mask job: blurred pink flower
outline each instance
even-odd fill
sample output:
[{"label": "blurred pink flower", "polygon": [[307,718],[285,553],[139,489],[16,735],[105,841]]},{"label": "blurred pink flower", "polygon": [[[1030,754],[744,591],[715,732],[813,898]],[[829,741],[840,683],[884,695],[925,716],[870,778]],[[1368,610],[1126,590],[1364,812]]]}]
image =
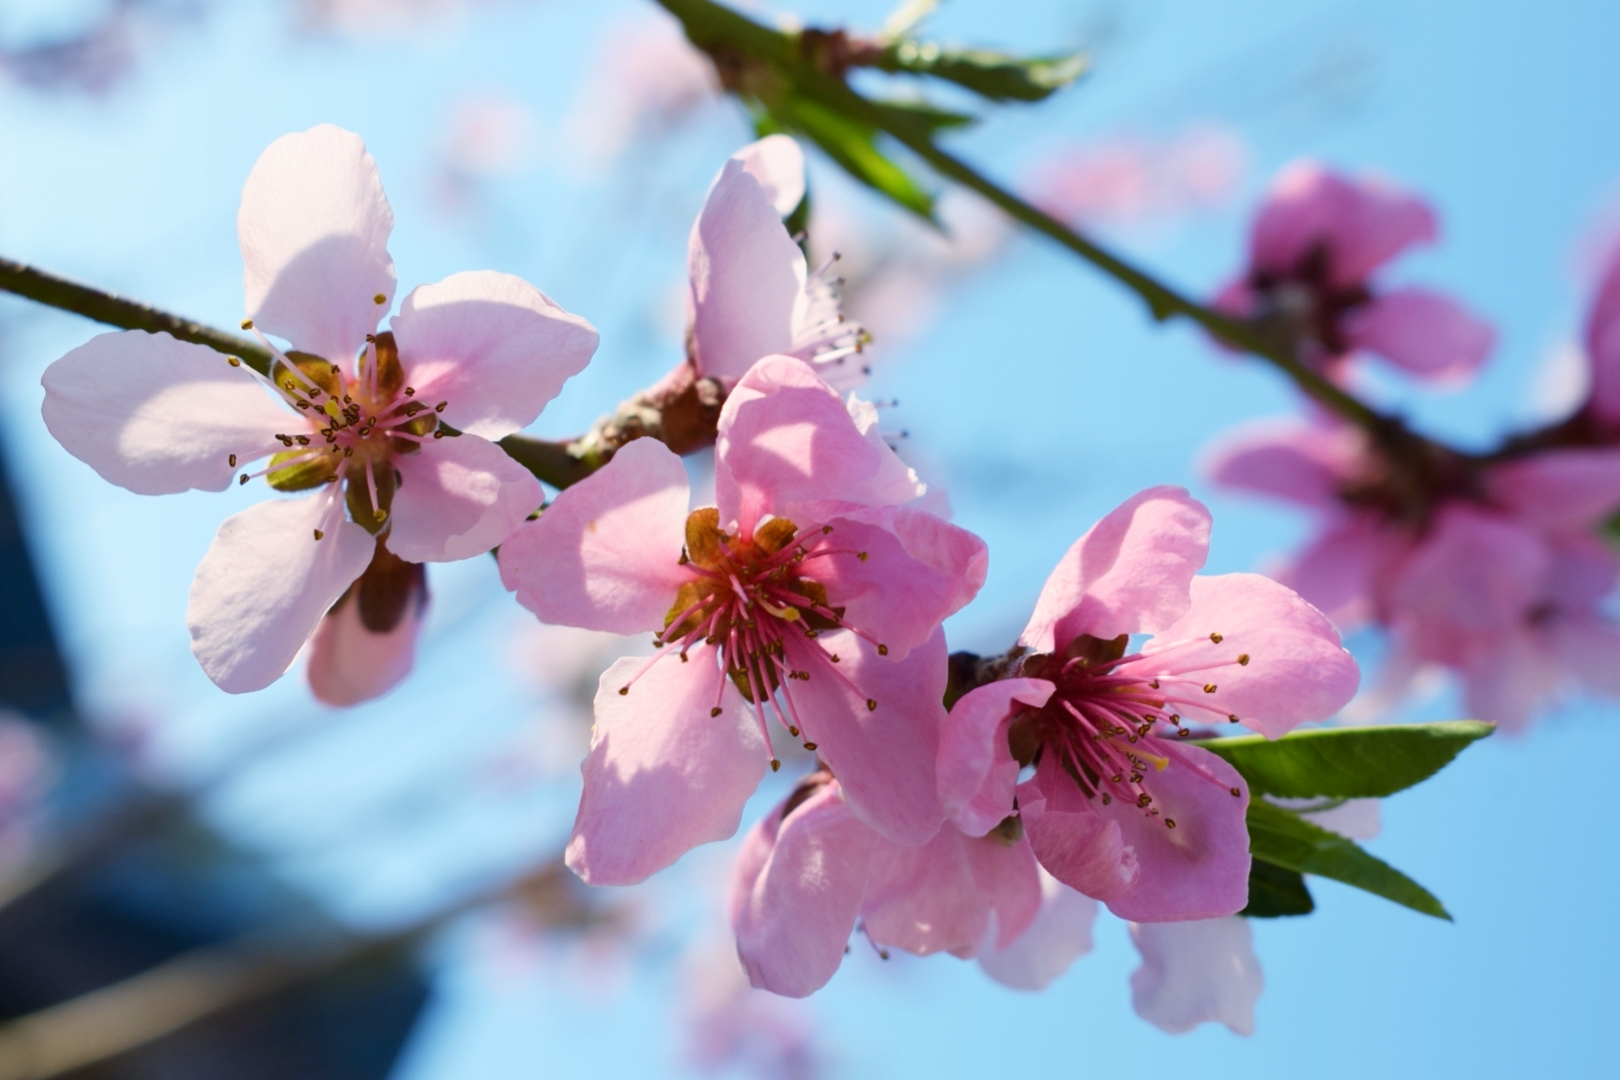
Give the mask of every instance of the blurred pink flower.
[{"label": "blurred pink flower", "polygon": [[[1355,694],[1359,670],[1327,620],[1288,588],[1254,574],[1195,576],[1206,559],[1210,522],[1207,510],[1178,487],[1143,491],[1101,520],[1068,551],[1050,576],[1018,644],[1028,650],[1005,679],[975,688],[954,705],[941,741],[940,789],[947,813],[968,835],[983,835],[1016,809],[1040,864],[1060,881],[1107,904],[1118,916],[1139,921],[1203,919],[1235,913],[1248,903],[1247,784],[1214,753],[1176,741],[1190,733],[1187,723],[1244,723],[1271,738],[1334,714]],[[1132,655],[1124,655],[1130,634],[1155,635]],[[1034,775],[1020,784],[1020,769],[1034,765]]]},{"label": "blurred pink flower", "polygon": [[715,454],[717,507],[689,511],[689,486],[682,460],[654,439],[633,440],[593,476],[563,491],[542,516],[513,533],[499,553],[503,580],[525,606],[547,621],[619,633],[658,632],[659,651],[651,660],[622,659],[602,675],[583,797],[568,854],[569,866],[592,884],[631,884],[670,864],[694,846],[731,835],[767,764],[771,762],[768,715],[837,770],[855,812],[895,842],[919,843],[934,834],[942,819],[932,779],[946,663],[940,621],[970,600],[984,580],[987,553],[977,537],[907,505],[924,490],[914,475],[805,363],[782,355],[761,360],[734,388],[721,411]]},{"label": "blurred pink flower", "polygon": [[1250,425],[1225,438],[1212,453],[1207,471],[1215,482],[1297,503],[1318,515],[1318,533],[1278,575],[1345,627],[1372,620],[1392,632],[1392,658],[1384,676],[1387,691],[1398,691],[1425,664],[1443,664],[1463,678],[1470,714],[1521,729],[1543,703],[1574,684],[1620,695],[1620,633],[1602,610],[1620,572],[1620,562],[1595,536],[1596,529],[1620,504],[1620,449],[1550,449],[1474,468],[1465,463],[1419,475],[1393,468],[1354,429],[1321,420]]},{"label": "blurred pink flower", "polygon": [[751,987],[730,940],[718,938],[697,944],[682,967],[683,989],[681,995],[685,1024],[685,1056],[695,1067],[714,1074],[739,1069],[762,1080],[810,1080],[822,1072],[815,1030],[803,1006]]},{"label": "blurred pink flower", "polygon": [[[258,690],[279,678],[337,601],[360,579],[355,620],[341,607],[328,618],[311,676],[319,697],[347,703],[386,689],[409,669],[408,651],[420,605],[420,573],[393,565],[469,558],[492,549],[544,499],[537,481],[492,442],[530,422],[596,349],[596,331],[520,279],[491,272],[464,273],[413,291],[385,333],[373,334],[395,290],[394,268],[386,246],[394,219],[372,160],[358,136],[327,125],[279,139],[262,154],[245,186],[239,220],[250,326],[276,357],[271,387],[237,360],[167,336],[133,331],[101,335],[53,363],[43,376],[45,424],[62,445],[110,481],[142,495],[226,489],[246,462],[271,457],[259,472],[277,491],[317,491],[304,498],[263,502],[226,520],[197,570],[188,610],[194,652],[210,679],[232,694]],[[367,572],[384,543],[396,573],[388,602],[369,602]],[[334,673],[334,660],[376,664],[366,673]],[[277,350],[262,331],[285,337],[296,349]],[[440,419],[459,434],[445,439]]]},{"label": "blurred pink flower", "polygon": [[0,865],[21,858],[30,848],[39,815],[39,803],[52,780],[52,762],[45,743],[30,723],[19,716],[0,710]]},{"label": "blurred pink flower", "polygon": [[1301,359],[1341,379],[1351,358],[1362,351],[1376,354],[1415,377],[1442,384],[1459,384],[1472,376],[1494,347],[1494,329],[1448,296],[1419,286],[1382,287],[1372,279],[1375,272],[1410,246],[1437,238],[1436,216],[1427,202],[1375,178],[1348,179],[1312,161],[1289,165],[1278,175],[1253,224],[1248,268],[1219,292],[1214,305],[1236,318],[1273,320],[1295,338]]},{"label": "blurred pink flower", "polygon": [[1170,1034],[1184,1033],[1204,1022],[1220,1022],[1239,1035],[1252,1035],[1255,1029],[1254,1007],[1263,987],[1263,978],[1252,945],[1252,933],[1247,919],[1230,915],[1223,918],[1187,922],[1131,924],[1131,936],[1141,955],[1141,964],[1131,976],[1132,1002],[1137,1014]]},{"label": "blurred pink flower", "polygon": [[1224,125],[1205,123],[1192,126],[1172,138],[1156,140],[1145,136],[1122,136],[1068,149],[1036,164],[1028,185],[1034,202],[1057,218],[1090,226],[1131,226],[1158,222],[1220,205],[1235,195],[1245,170],[1246,149],[1239,135]]}]

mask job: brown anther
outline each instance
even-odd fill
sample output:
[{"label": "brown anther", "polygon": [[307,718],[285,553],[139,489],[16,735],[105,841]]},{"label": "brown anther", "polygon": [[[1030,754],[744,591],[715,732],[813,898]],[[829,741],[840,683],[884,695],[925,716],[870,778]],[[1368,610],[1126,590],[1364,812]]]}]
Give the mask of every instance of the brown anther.
[{"label": "brown anther", "polygon": [[234,454],[230,454],[228,459],[230,467],[235,468],[238,460],[237,455]]},{"label": "brown anther", "polygon": [[244,319],[240,325],[242,330],[252,330],[254,325],[252,319]]},{"label": "brown anther", "polygon": [[1213,632],[1209,635],[1209,639],[1214,643],[1219,644],[1224,640],[1224,636],[1217,632]]},{"label": "brown anther", "polygon": [[624,696],[628,695],[629,689],[629,684],[621,687],[618,691],[619,695]]},{"label": "brown anther", "polygon": [[1239,717],[1235,714],[1229,714],[1228,719],[1230,723],[1236,723],[1240,722]]},{"label": "brown anther", "polygon": [[1137,797],[1136,802],[1139,808],[1147,808],[1152,801],[1152,797],[1144,791]]},{"label": "brown anther", "polygon": [[381,305],[385,304],[387,300],[386,295],[382,293],[378,293],[373,297],[374,303]]},{"label": "brown anther", "polygon": [[831,662],[836,663],[840,662],[840,658],[838,654],[834,653],[830,657]]},{"label": "brown anther", "polygon": [[866,702],[866,705],[869,711],[875,711],[877,707],[877,700],[869,698]]},{"label": "brown anther", "polygon": [[788,729],[791,736],[798,737],[800,733],[799,729],[795,726],[790,725]]},{"label": "brown anther", "polygon": [[239,478],[239,485],[245,485],[250,479],[248,475],[244,474]]},{"label": "brown anther", "polygon": [[409,386],[405,386],[403,391],[406,396],[414,396],[415,392],[414,388]]},{"label": "brown anther", "polygon": [[435,413],[442,413],[448,405],[448,401],[440,401],[434,408]]},{"label": "brown anther", "polygon": [[811,742],[806,742],[802,745],[805,750],[813,752],[818,749],[818,744]]},{"label": "brown anther", "polygon": [[1241,797],[1241,792],[1240,788],[1236,787],[1231,787],[1229,790],[1230,794],[1235,797]]},{"label": "brown anther", "polygon": [[1241,666],[1246,666],[1250,661],[1250,656],[1246,652],[1237,656],[1237,663]]},{"label": "brown anther", "polygon": [[314,540],[319,541],[324,538],[324,534],[322,530],[314,528],[313,533]]},{"label": "brown anther", "polygon": [[711,713],[710,711],[711,718],[718,717],[723,711],[722,707],[717,706],[711,708]]},{"label": "brown anther", "polygon": [[689,658],[683,650],[679,655],[681,662],[685,663],[689,662]]},{"label": "brown anther", "polygon": [[436,439],[442,439],[445,434],[442,430],[436,430],[432,436]]},{"label": "brown anther", "polygon": [[772,758],[770,761],[770,765],[772,772],[780,771],[781,763],[778,759]]},{"label": "brown anther", "polygon": [[1165,824],[1167,828],[1172,829],[1176,828],[1176,823],[1173,819],[1165,818]]},{"label": "brown anther", "polygon": [[857,552],[857,557],[859,561],[864,562],[868,561],[869,553],[864,551]]},{"label": "brown anther", "polygon": [[1207,694],[1214,694],[1217,690],[1217,685],[1212,683],[1203,685],[1203,692]]},{"label": "brown anther", "polygon": [[1101,800],[1104,806],[1110,805],[1112,801],[1112,796],[1108,793],[1102,793]]},{"label": "brown anther", "polygon": [[241,360],[236,357],[227,357],[228,364],[233,367],[241,367]]},{"label": "brown anther", "polygon": [[308,436],[300,435],[296,437],[296,441],[302,446],[306,446],[310,445],[310,440]]},{"label": "brown anther", "polygon": [[887,656],[889,653],[889,649],[886,644],[878,643],[877,650],[880,656]]},{"label": "brown anther", "polygon": [[1191,732],[1189,728],[1182,727],[1178,729],[1178,736],[1182,737],[1186,737],[1190,736]]},{"label": "brown anther", "polygon": [[1160,689],[1160,683],[1158,679],[1153,679],[1149,684],[1150,688],[1155,689]]},{"label": "brown anther", "polygon": [[833,527],[829,525],[824,525],[821,530],[825,536],[825,534],[831,534],[833,531]]}]

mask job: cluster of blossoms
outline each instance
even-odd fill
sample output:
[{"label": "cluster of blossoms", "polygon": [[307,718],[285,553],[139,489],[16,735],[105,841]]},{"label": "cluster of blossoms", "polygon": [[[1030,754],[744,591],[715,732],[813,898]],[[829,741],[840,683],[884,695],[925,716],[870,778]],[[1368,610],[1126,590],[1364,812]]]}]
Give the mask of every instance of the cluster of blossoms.
[{"label": "cluster of blossoms", "polygon": [[[1397,697],[1424,666],[1441,665],[1460,675],[1471,714],[1521,729],[1543,703],[1574,684],[1620,695],[1620,631],[1603,612],[1620,572],[1620,560],[1599,533],[1620,503],[1620,410],[1614,390],[1620,365],[1620,265],[1618,259],[1605,276],[1586,328],[1591,393],[1571,417],[1546,429],[1510,440],[1496,453],[1469,456],[1395,432],[1384,438],[1313,410],[1306,419],[1261,422],[1226,436],[1212,451],[1207,469],[1216,483],[1300,504],[1318,516],[1318,533],[1277,575],[1345,628],[1373,621],[1390,632],[1392,645],[1379,696]],[[1492,332],[1451,299],[1420,289],[1374,290],[1367,274],[1411,242],[1433,237],[1433,213],[1423,202],[1374,181],[1350,181],[1312,165],[1297,165],[1285,171],[1255,221],[1249,271],[1221,294],[1220,303],[1235,313],[1287,320],[1300,355],[1342,380],[1355,351],[1373,351],[1417,376],[1455,381],[1471,374],[1489,351]]]},{"label": "cluster of blossoms", "polygon": [[[308,676],[317,698],[347,705],[384,693],[408,673],[427,595],[423,564],[497,552],[503,583],[544,622],[620,634],[653,634],[654,655],[619,659],[601,675],[567,866],[592,885],[633,884],[739,829],[745,804],[792,744],[812,763],[785,799],[747,832],[733,872],[729,907],[739,955],[753,986],[802,997],[831,979],[857,929],[879,948],[972,957],[1009,986],[1041,987],[1088,948],[1098,902],[1129,922],[1144,959],[1132,985],[1140,1012],[1172,1031],[1212,1018],[1247,1031],[1260,981],[1240,912],[1249,901],[1248,785],[1198,739],[1238,723],[1270,738],[1331,716],[1354,695],[1360,673],[1328,619],[1288,587],[1251,573],[1202,577],[1211,523],[1207,510],[1180,488],[1152,488],[1126,501],[1078,540],[1053,571],[1017,644],[1003,657],[982,663],[947,708],[950,665],[942,623],[979,593],[989,560],[982,540],[938,515],[924,485],[882,438],[873,406],[839,394],[863,377],[865,333],[841,316],[825,269],[813,273],[782,221],[804,196],[801,151],[781,135],[761,140],[725,163],[691,231],[687,357],[663,382],[598,428],[602,466],[552,499],[495,441],[527,425],[595,350],[594,330],[519,279],[483,271],[416,288],[381,331],[394,292],[389,211],[374,165],[357,136],[323,126],[273,143],[248,177],[239,220],[250,328],[275,358],[267,376],[200,346],[138,332],[102,335],[54,363],[45,375],[45,422],[62,444],[108,479],[142,494],[221,489],[259,477],[283,494],[227,519],[196,573],[189,613],[194,651],[206,674],[231,693],[266,687],[308,646]],[[714,445],[713,498],[694,497],[680,453]]]}]

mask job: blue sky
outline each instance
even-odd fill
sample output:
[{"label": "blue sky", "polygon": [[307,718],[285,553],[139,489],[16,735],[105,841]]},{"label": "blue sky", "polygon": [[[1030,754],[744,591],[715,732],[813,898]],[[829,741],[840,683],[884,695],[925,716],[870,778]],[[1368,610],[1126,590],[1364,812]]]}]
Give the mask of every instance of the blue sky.
[{"label": "blue sky", "polygon": [[[598,40],[646,4],[492,1],[409,32],[372,37],[300,33],[287,5],[241,2],[155,35],[133,80],[105,99],[46,95],[0,83],[0,251],[228,327],[242,316],[235,201],[255,157],[275,136],[328,120],[362,133],[378,160],[398,221],[391,246],[403,287],[483,266],[521,274],[602,329],[602,351],[538,423],[541,433],[570,434],[671,366],[681,343],[666,314],[683,268],[684,234],[710,174],[746,133],[723,105],[662,145],[635,148],[611,175],[584,171],[565,119]],[[1453,290],[1499,325],[1499,347],[1485,375],[1467,391],[1438,398],[1385,388],[1425,428],[1474,444],[1527,419],[1545,358],[1574,334],[1584,300],[1575,254],[1620,189],[1620,141],[1613,138],[1620,9],[1610,4],[1158,0],[1127,4],[953,0],[935,25],[943,37],[1031,50],[1094,42],[1095,73],[1049,106],[1000,112],[958,142],[963,154],[1009,180],[1054,147],[1125,133],[1170,136],[1197,120],[1230,125],[1249,147],[1240,197],[1170,228],[1111,238],[1182,287],[1208,291],[1237,263],[1252,197],[1280,164],[1303,154],[1386,173],[1433,197],[1442,215],[1443,243],[1403,260],[1393,277]],[[1187,1037],[1164,1036],[1132,1015],[1125,981],[1136,960],[1120,923],[1100,920],[1097,949],[1042,996],[1006,992],[954,959],[877,961],[858,950],[830,987],[807,1004],[841,1076],[963,1075],[1013,1067],[1071,1073],[1188,1068],[1203,1076],[1610,1075],[1620,1067],[1620,1038],[1611,1019],[1620,934],[1607,914],[1620,894],[1605,763],[1620,754],[1620,708],[1581,699],[1518,739],[1490,740],[1433,783],[1389,801],[1375,851],[1440,894],[1458,920],[1446,925],[1326,882],[1316,915],[1255,928],[1267,985],[1253,1039],[1206,1027]],[[184,625],[185,589],[219,519],[252,501],[251,491],[145,499],[109,487],[51,442],[38,419],[40,370],[93,331],[81,321],[0,300],[0,427],[82,694],[107,722],[150,730],[153,772],[181,784],[231,770],[209,802],[215,819],[359,925],[385,925],[550,850],[567,831],[576,790],[570,767],[538,781],[492,783],[497,763],[565,720],[566,706],[523,668],[542,653],[485,559],[433,570],[434,618],[418,674],[390,699],[340,716],[314,705],[296,674],[252,698],[226,698],[195,669]],[[1293,395],[1265,369],[1220,358],[1186,327],[1155,327],[1125,292],[1052,247],[1021,239],[991,268],[954,288],[924,331],[878,353],[873,396],[897,398],[909,452],[950,491],[958,521],[990,542],[993,569],[980,601],[948,626],[955,646],[993,651],[1009,643],[1056,556],[1101,513],[1150,483],[1186,483],[1216,511],[1211,570],[1250,569],[1304,535],[1299,517],[1211,490],[1195,471],[1197,451],[1227,425],[1294,409]],[[579,956],[499,974],[474,927],[435,948],[439,992],[399,1071],[404,1080],[676,1071],[678,942],[714,902],[702,883],[725,864],[719,852],[691,860],[640,896],[657,927],[627,977],[581,993]],[[521,103],[533,123],[530,153],[512,170],[474,181],[469,201],[446,209],[439,159],[448,121],[468,95]],[[878,22],[883,4],[827,1],[793,8],[808,21]],[[1405,717],[1456,716],[1449,690]],[[0,35],[30,33],[22,7],[0,17]],[[1371,671],[1379,643],[1366,634],[1351,642]],[[822,168],[811,184],[836,196],[844,187]],[[864,206],[876,236],[887,212]]]}]

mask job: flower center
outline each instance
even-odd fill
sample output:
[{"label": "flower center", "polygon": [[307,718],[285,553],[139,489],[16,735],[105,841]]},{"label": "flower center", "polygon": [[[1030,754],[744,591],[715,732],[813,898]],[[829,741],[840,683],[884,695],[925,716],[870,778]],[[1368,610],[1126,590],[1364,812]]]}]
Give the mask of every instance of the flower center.
[{"label": "flower center", "polygon": [[[769,747],[767,709],[809,751],[817,750],[791,694],[791,684],[818,678],[838,679],[875,712],[878,702],[862,693],[838,667],[842,658],[817,639],[824,631],[847,630],[874,644],[880,655],[888,655],[888,647],[845,619],[845,608],[831,604],[825,587],[814,577],[818,560],[851,556],[865,562],[869,553],[840,547],[831,525],[802,531],[789,519],[775,517],[761,524],[749,538],[723,532],[718,525],[718,509],[706,508],[692,512],[687,521],[683,561],[696,575],[679,588],[657,641],[660,657],[673,648],[686,663],[688,651],[700,643],[716,647],[726,675],[752,706]],[[788,657],[789,645],[802,641],[812,648],[792,651],[817,670],[795,668]],[[710,715],[720,715],[719,693]],[[781,764],[772,756],[773,771]],[[618,691],[627,695],[630,683]]]},{"label": "flower center", "polygon": [[1219,632],[1204,637],[1175,642],[1153,653],[1124,656],[1128,635],[1106,640],[1080,634],[1062,654],[1039,654],[1025,660],[1020,674],[1053,682],[1056,688],[1045,706],[1022,713],[1009,727],[1009,749],[1021,765],[1039,765],[1049,754],[1087,797],[1108,805],[1121,799],[1174,830],[1176,823],[1153,804],[1153,776],[1172,764],[1166,748],[1172,734],[1179,740],[1192,734],[1181,713],[1213,718],[1223,714],[1231,724],[1241,719],[1219,705],[1219,684],[1208,680],[1215,669],[1232,664],[1247,666],[1252,658],[1245,652],[1211,665],[1204,659],[1185,659],[1190,647],[1223,642]]},{"label": "flower center", "polygon": [[1294,267],[1284,272],[1257,270],[1250,275],[1250,285],[1265,301],[1260,317],[1270,316],[1282,320],[1304,339],[1316,344],[1322,352],[1320,359],[1345,355],[1350,348],[1341,323],[1347,314],[1372,300],[1371,292],[1362,284],[1347,286],[1335,284],[1332,279],[1332,254],[1325,244],[1319,242],[1312,245]]}]

